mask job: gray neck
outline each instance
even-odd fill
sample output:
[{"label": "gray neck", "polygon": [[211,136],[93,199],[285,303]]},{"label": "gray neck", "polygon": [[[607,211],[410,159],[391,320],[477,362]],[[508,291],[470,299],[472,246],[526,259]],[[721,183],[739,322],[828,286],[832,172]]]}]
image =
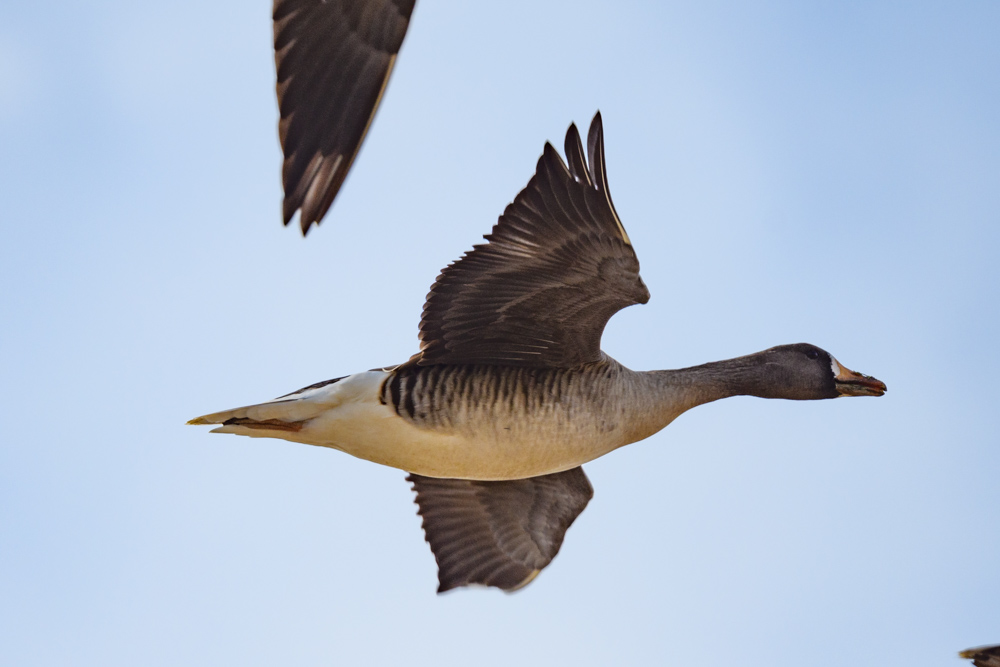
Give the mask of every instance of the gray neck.
[{"label": "gray neck", "polygon": [[653,371],[649,373],[660,391],[666,391],[675,396],[679,390],[691,407],[728,397],[744,395],[766,398],[777,398],[770,376],[771,368],[761,360],[764,353],[754,354],[677,370]]},{"label": "gray neck", "polygon": [[746,395],[768,398],[776,398],[767,381],[767,366],[761,363],[760,353],[681,369],[641,372],[642,400],[641,416],[635,414],[640,437],[646,437],[660,430],[685,411],[700,405],[733,396]]}]

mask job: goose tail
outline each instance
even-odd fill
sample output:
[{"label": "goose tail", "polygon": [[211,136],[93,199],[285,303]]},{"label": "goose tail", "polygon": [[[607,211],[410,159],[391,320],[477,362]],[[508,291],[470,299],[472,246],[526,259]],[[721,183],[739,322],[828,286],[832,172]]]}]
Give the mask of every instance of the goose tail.
[{"label": "goose tail", "polygon": [[336,383],[345,378],[339,378],[315,384],[267,402],[226,410],[197,417],[188,421],[188,425],[217,425],[211,433],[229,433],[254,437],[287,437],[291,434],[300,431],[308,422],[331,408],[338,400]]}]

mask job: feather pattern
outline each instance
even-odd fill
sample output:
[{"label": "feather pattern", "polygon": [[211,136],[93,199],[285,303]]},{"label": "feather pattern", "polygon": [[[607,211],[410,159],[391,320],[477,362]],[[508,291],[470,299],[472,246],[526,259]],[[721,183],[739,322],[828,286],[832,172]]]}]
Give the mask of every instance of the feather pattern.
[{"label": "feather pattern", "polygon": [[280,112],[279,135],[284,155],[282,177],[284,189],[283,220],[287,226],[298,209],[303,235],[323,218],[340,188],[354,160],[380,101],[407,29],[415,0],[274,0],[273,9],[275,59],[277,74],[277,93]]},{"label": "feather pattern", "polygon": [[596,114],[589,133],[589,169],[583,157],[583,148],[577,128],[571,125],[566,137],[567,165],[547,142],[533,178],[503,213],[486,241],[443,270],[427,295],[420,327],[421,353],[416,362],[421,365],[474,363],[517,366],[570,367],[601,360],[600,341],[605,325],[613,314],[626,306],[648,302],[649,292],[639,275],[639,262],[611,202],[605,170],[601,116]]},{"label": "feather pattern", "polygon": [[423,528],[439,568],[439,593],[464,585],[479,584],[513,591],[527,584],[551,562],[561,547],[566,531],[592,498],[594,490],[580,466],[567,471],[520,480],[491,482],[456,479],[441,479],[412,474],[407,477],[416,492]]}]

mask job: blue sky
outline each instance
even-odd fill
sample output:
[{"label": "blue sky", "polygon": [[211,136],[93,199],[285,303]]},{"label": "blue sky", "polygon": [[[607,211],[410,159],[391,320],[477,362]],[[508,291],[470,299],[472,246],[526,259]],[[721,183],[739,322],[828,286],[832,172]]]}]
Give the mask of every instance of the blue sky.
[{"label": "blue sky", "polygon": [[[421,0],[373,130],[327,220],[306,239],[282,225],[268,2],[56,2],[11,6],[0,29],[0,338],[0,663],[21,665],[438,664],[955,665],[959,648],[1000,640],[1000,430],[998,426],[1000,189],[1000,7],[996,3],[560,2],[465,3]],[[435,568],[402,473],[307,445],[215,435],[183,424],[198,414],[264,400],[320,380],[404,360],[414,351],[422,299],[439,269],[475,243],[529,178],[546,139],[559,146],[569,121],[585,127],[597,108],[604,114],[610,190],[638,253],[652,301],[616,315],[603,337],[605,351],[635,369],[682,367],[792,342],[812,342],[890,386],[885,398],[800,403],[736,398],[697,408],[654,437],[587,465],[596,493],[549,569],[520,594],[468,590],[435,597]]]}]

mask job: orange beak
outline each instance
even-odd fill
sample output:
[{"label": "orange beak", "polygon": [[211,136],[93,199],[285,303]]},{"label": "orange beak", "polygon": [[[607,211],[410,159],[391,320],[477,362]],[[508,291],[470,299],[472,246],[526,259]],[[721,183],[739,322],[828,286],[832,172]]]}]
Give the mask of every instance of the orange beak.
[{"label": "orange beak", "polygon": [[873,377],[852,371],[835,360],[836,365],[841,371],[834,376],[836,390],[842,396],[883,396],[887,390],[886,384]]}]

